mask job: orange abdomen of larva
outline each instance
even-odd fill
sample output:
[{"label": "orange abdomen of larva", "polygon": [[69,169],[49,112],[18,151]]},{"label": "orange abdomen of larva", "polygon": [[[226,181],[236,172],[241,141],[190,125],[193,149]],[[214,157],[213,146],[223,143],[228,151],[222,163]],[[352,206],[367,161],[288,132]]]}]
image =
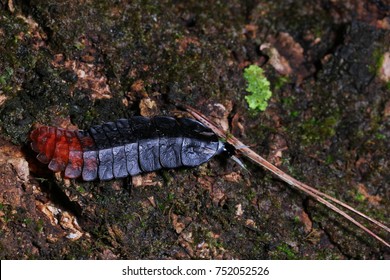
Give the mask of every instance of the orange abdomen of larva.
[{"label": "orange abdomen of larva", "polygon": [[[49,126],[42,126],[32,131],[30,135],[32,149],[38,153],[39,153],[37,157],[39,161],[48,165],[49,169],[55,172],[65,171],[65,176],[69,178],[76,178],[81,175],[83,166],[83,148],[80,139],[76,136],[77,131],[73,131]],[[82,139],[86,142],[90,141],[93,145],[93,138],[88,139]]]}]

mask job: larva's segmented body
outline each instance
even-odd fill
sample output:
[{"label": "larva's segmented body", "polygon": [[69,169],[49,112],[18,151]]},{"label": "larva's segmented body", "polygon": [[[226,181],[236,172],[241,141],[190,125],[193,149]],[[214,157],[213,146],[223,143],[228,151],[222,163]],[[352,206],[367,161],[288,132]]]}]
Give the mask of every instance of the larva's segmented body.
[{"label": "larva's segmented body", "polygon": [[152,118],[140,117],[135,117],[128,119],[120,119],[114,122],[109,122],[102,125],[94,126],[87,130],[70,130],[48,126],[42,126],[32,131],[30,135],[32,149],[39,153],[37,157],[40,162],[48,164],[48,168],[55,172],[64,171],[65,176],[69,178],[77,178],[81,176],[85,181],[99,180],[107,180],[132,176],[145,172],[149,172],[164,168],[175,168],[183,166],[197,166],[208,161],[214,156],[226,150],[225,146],[211,130],[196,120],[185,118],[176,118],[165,116],[157,116]]}]

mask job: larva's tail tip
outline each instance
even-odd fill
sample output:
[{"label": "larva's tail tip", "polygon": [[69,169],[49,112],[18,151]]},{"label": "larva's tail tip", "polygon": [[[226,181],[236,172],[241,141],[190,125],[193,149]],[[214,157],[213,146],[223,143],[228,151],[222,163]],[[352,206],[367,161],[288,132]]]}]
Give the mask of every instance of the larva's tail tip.
[{"label": "larva's tail tip", "polygon": [[30,141],[36,142],[38,137],[41,133],[40,128],[45,126],[38,123],[34,123],[32,126],[31,131],[30,129],[28,137]]},{"label": "larva's tail tip", "polygon": [[34,143],[36,143],[38,140],[38,138],[40,135],[41,134],[40,129],[41,128],[38,127],[34,128],[34,129],[30,131],[29,136],[29,140],[33,142]]}]

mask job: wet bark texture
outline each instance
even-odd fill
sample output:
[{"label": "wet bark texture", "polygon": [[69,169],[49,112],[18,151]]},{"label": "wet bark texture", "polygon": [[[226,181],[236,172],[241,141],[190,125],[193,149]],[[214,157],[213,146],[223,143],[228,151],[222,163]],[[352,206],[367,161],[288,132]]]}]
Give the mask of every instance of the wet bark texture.
[{"label": "wet bark texture", "polygon": [[[12,1],[0,0],[0,259],[355,259],[381,259],[390,257],[388,250],[337,215],[297,192],[258,167],[247,162],[248,173],[228,159],[216,158],[198,167],[159,171],[123,180],[87,182],[65,179],[61,175],[52,173],[35,159],[36,154],[29,148],[28,133],[36,124],[85,129],[97,124],[131,116],[179,115],[172,102],[196,107],[266,158],[293,176],[338,198],[386,224],[390,225],[390,121],[390,74],[390,28],[389,7],[385,1],[189,1]],[[245,82],[242,69],[251,64],[261,65],[272,85],[273,96],[266,111],[261,113],[251,112],[245,101]]]}]

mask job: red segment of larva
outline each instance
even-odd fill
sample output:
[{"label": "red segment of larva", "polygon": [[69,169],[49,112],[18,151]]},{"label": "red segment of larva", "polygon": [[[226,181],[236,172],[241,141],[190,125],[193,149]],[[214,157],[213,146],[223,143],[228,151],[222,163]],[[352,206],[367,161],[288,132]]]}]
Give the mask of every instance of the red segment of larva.
[{"label": "red segment of larva", "polygon": [[31,146],[33,150],[39,153],[37,157],[41,162],[46,164],[50,162],[54,154],[56,142],[56,127],[51,127],[44,126],[34,130],[30,135],[32,142]]},{"label": "red segment of larva", "polygon": [[30,133],[30,138],[32,142],[31,143],[31,147],[34,151],[39,153],[40,151],[38,145],[39,145],[38,142],[38,138],[40,134],[40,128],[38,128],[34,130]]},{"label": "red segment of larva", "polygon": [[54,172],[65,171],[65,176],[69,178],[76,178],[80,176],[83,168],[83,155],[81,143],[77,137],[76,132],[54,127],[43,126],[31,131],[30,138],[32,141],[31,146],[33,150],[39,153],[37,157],[38,160],[43,163],[48,164],[48,168]]},{"label": "red segment of larva", "polygon": [[81,144],[74,131],[65,130],[65,135],[68,141],[69,148],[69,152],[68,163],[65,170],[65,176],[69,178],[76,178],[80,176],[82,171],[83,163],[83,154]]},{"label": "red segment of larva", "polygon": [[69,160],[69,146],[64,129],[57,128],[56,133],[56,143],[53,157],[48,166],[49,169],[55,172],[57,172],[65,170]]}]

